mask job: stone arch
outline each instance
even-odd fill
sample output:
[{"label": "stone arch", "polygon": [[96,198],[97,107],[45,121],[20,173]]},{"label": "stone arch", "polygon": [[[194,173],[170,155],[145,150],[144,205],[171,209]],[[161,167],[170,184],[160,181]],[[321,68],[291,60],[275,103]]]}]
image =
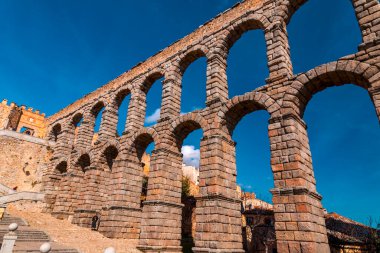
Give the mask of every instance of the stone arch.
[{"label": "stone arch", "polygon": [[73,124],[75,126],[80,122],[83,117],[83,113],[82,112],[78,112],[72,117],[71,124]]},{"label": "stone arch", "polygon": [[[141,84],[138,85],[138,88],[133,90],[131,100],[134,103],[130,103],[130,114],[134,116],[129,117],[127,125],[131,124],[135,126],[133,130],[135,131],[139,128],[144,126],[145,116],[146,118],[147,98],[148,94],[153,84],[158,80],[165,77],[164,72],[159,68],[146,74]],[[161,88],[161,93],[156,95],[161,97],[160,108],[163,107],[164,101],[164,81]]]},{"label": "stone arch", "polygon": [[292,83],[285,93],[282,106],[285,112],[293,111],[302,118],[307,105],[314,94],[327,88],[333,86],[337,86],[352,83],[369,91],[371,98],[374,103],[379,119],[380,119],[379,99],[375,95],[375,93],[371,94],[372,90],[376,90],[380,85],[380,74],[378,68],[369,64],[351,60],[339,60],[339,61],[327,63],[310,70],[307,72],[298,76]]},{"label": "stone arch", "polygon": [[159,137],[157,132],[152,128],[142,128],[130,138],[129,139],[127,144],[127,148],[125,151],[128,153],[133,153],[139,161],[140,161],[145,150],[149,144],[153,142],[155,144],[156,148],[159,144]]},{"label": "stone arch", "polygon": [[180,53],[179,59],[178,66],[181,77],[185,73],[186,69],[195,61],[200,58],[204,57],[208,60],[210,57],[209,53],[209,49],[206,46],[202,45],[197,45],[193,47],[192,46],[191,50],[185,52],[181,54]]},{"label": "stone arch", "polygon": [[[132,90],[131,85],[127,85],[115,91],[111,95],[110,99],[110,103],[107,106],[104,113],[105,113],[104,118],[105,119],[104,126],[106,128],[107,134],[109,137],[119,136],[118,129],[119,124],[121,119],[120,116],[120,107],[123,102],[128,96],[132,94]],[[128,105],[127,114],[127,118],[125,118],[125,122],[123,124],[124,128],[120,135],[124,133],[126,131],[127,127],[128,115],[129,107],[131,103],[131,99]]]},{"label": "stone arch", "polygon": [[276,19],[283,19],[287,24],[290,23],[292,17],[296,11],[304,5],[307,1],[308,0],[281,0],[276,9]]},{"label": "stone arch", "polygon": [[[96,141],[100,139],[104,126],[105,121],[104,120],[104,111],[102,112],[106,107],[107,103],[106,103],[102,100],[101,100],[97,102],[91,108],[89,118],[90,116],[89,121],[92,135],[91,142],[92,145],[96,143]],[[98,118],[99,116],[100,118],[99,128],[97,132],[95,130],[96,122]]]},{"label": "stone arch", "polygon": [[114,97],[112,99],[112,105],[115,106],[115,109],[119,109],[118,108],[121,104],[124,98],[130,94],[131,94],[131,87],[127,87],[129,86],[126,87],[116,91]]},{"label": "stone arch", "polygon": [[105,171],[106,170],[108,171],[112,171],[113,165],[116,159],[120,153],[121,147],[118,141],[116,140],[107,140],[102,146],[99,153],[97,162],[98,166],[103,167]]},{"label": "stone arch", "polygon": [[165,76],[165,75],[162,70],[157,70],[150,73],[145,77],[145,78],[141,85],[141,90],[146,94],[148,93],[151,87],[154,83],[156,81],[161,78]]},{"label": "stone arch", "polygon": [[99,153],[103,153],[107,147],[113,146],[114,147],[119,151],[121,150],[121,146],[118,140],[114,139],[109,140],[105,141],[101,144],[103,146],[100,148],[101,152]]},{"label": "stone arch", "polygon": [[209,125],[207,121],[197,112],[193,112],[181,116],[171,123],[170,129],[169,131],[174,139],[176,147],[180,149],[182,145],[183,140],[193,131],[198,129],[202,129],[203,133],[205,133],[209,131]]},{"label": "stone arch", "polygon": [[118,149],[115,146],[111,145],[110,146],[106,146],[108,147],[102,152],[102,156],[104,159],[108,167],[109,171],[112,171],[112,169],[114,162],[117,157],[119,153]]},{"label": "stone arch", "polygon": [[220,47],[221,51],[222,49],[227,57],[229,50],[240,37],[245,33],[251,30],[255,30],[260,29],[265,31],[270,25],[270,23],[268,19],[263,15],[251,13],[241,19],[240,18],[238,22],[236,22],[226,29],[226,31],[222,37],[221,36],[221,40],[225,46],[226,47]]},{"label": "stone arch", "polygon": [[84,153],[79,156],[75,163],[75,165],[80,167],[83,173],[87,171],[91,165],[91,159],[89,154],[88,153]]},{"label": "stone arch", "polygon": [[264,93],[253,91],[243,95],[237,96],[229,100],[222,108],[217,115],[214,121],[218,123],[219,127],[224,130],[225,133],[229,133],[229,136],[232,136],[233,131],[240,120],[246,115],[252,112],[259,110],[265,110],[273,117],[278,117],[280,114],[280,105],[272,98],[268,95]]},{"label": "stone arch", "polygon": [[258,14],[253,12],[249,12],[238,21],[229,26],[219,39],[223,43],[219,43],[218,47],[221,55],[225,55],[226,62],[227,60],[229,52],[232,47],[241,37],[245,33],[252,30],[262,30],[265,38],[267,64],[269,75],[265,81],[268,82],[286,76],[290,77],[293,73],[293,69],[290,56],[288,37],[285,22],[278,22],[274,23],[273,20],[269,21],[269,18],[262,14]]},{"label": "stone arch", "polygon": [[[181,110],[182,98],[181,99],[182,91],[182,83],[183,77],[188,67],[195,61],[201,58],[205,57],[207,62],[207,68],[206,72],[207,80],[211,79],[209,75],[210,61],[210,50],[204,45],[197,45],[180,52],[172,61],[171,66],[166,69],[165,74],[165,80],[163,88],[163,94],[161,115],[161,119],[167,119],[176,117],[180,115]],[[207,94],[205,89],[205,93],[207,97]],[[207,82],[206,85],[207,88]]]},{"label": "stone arch", "polygon": [[[367,43],[373,41],[377,37],[376,33],[378,32],[379,28],[378,28],[372,24],[373,20],[378,16],[373,13],[374,12],[367,9],[372,8],[375,5],[379,5],[378,0],[369,0],[364,2],[359,0],[351,0],[353,7],[353,11],[355,11],[357,23],[360,28],[362,35],[362,39],[363,43]],[[308,1],[306,0],[282,0],[278,5],[275,11],[276,15],[274,20],[284,20],[288,25],[291,21],[292,16]]]},{"label": "stone arch", "polygon": [[106,106],[106,103],[102,101],[97,101],[99,102],[95,103],[95,105],[93,105],[90,111],[91,114],[95,119],[96,117],[101,110]]},{"label": "stone arch", "polygon": [[[70,166],[75,168],[79,166],[82,169],[82,167],[80,163],[79,162],[81,159],[81,163],[84,162],[85,162],[86,168],[87,168],[94,165],[95,160],[95,153],[94,149],[89,147],[87,148],[80,148],[76,147],[72,152],[72,155],[70,161]],[[88,161],[90,161],[89,164],[88,166]],[[82,170],[83,173],[85,170]]]},{"label": "stone arch", "polygon": [[116,91],[114,94],[111,99],[111,103],[108,106],[107,110],[114,110],[117,116],[118,117],[119,117],[118,112],[119,108],[126,97],[132,93],[132,91],[131,87],[127,86]]}]

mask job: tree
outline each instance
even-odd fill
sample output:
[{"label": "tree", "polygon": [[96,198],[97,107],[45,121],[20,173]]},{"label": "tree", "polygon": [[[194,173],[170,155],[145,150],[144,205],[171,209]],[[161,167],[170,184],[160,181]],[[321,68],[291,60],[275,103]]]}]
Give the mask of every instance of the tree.
[{"label": "tree", "polygon": [[182,180],[182,200],[183,200],[190,196],[190,189],[191,185],[190,180],[188,177],[183,177]]}]

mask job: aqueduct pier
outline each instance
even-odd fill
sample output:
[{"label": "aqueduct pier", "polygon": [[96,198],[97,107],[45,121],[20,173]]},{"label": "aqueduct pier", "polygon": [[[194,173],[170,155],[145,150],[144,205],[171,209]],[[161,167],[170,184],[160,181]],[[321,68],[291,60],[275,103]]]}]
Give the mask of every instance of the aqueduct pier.
[{"label": "aqueduct pier", "polygon": [[[380,120],[380,6],[377,0],[351,0],[362,35],[362,40],[357,52],[298,74],[293,73],[287,33],[287,26],[293,15],[307,1],[303,0],[246,0],[214,18],[193,32],[102,87],[80,99],[49,118],[49,139],[55,141],[54,154],[44,179],[44,188],[46,193],[47,211],[60,218],[71,217],[77,225],[87,226],[89,218],[97,212],[102,214],[102,222],[99,230],[108,237],[139,239],[139,248],[145,252],[181,252],[181,202],[182,156],[180,151],[184,138],[195,129],[202,129],[200,169],[200,193],[197,197],[195,246],[192,250],[197,253],[212,252],[243,252],[242,247],[240,203],[236,190],[235,144],[231,137],[233,130],[243,116],[258,110],[266,110],[270,115],[268,126],[271,154],[271,164],[275,187],[272,191],[278,252],[329,252],[321,198],[316,189],[306,125],[303,119],[303,112],[313,95],[331,86],[347,84],[355,84],[367,90]],[[229,98],[226,69],[229,50],[242,34],[252,29],[260,29],[264,31],[266,43],[269,74],[265,85],[242,95]],[[181,95],[181,79],[188,66],[199,57],[207,57],[207,68],[206,99],[204,108],[184,115],[180,115]],[[153,82],[163,77],[161,115],[157,124],[148,128],[144,127],[146,96]],[[143,179],[141,157],[146,147],[153,141],[156,147],[152,154],[147,197],[142,209],[140,205],[141,186]],[[131,94],[124,134],[117,136],[118,109],[124,97]],[[97,140],[93,141],[95,118],[104,107]]]}]

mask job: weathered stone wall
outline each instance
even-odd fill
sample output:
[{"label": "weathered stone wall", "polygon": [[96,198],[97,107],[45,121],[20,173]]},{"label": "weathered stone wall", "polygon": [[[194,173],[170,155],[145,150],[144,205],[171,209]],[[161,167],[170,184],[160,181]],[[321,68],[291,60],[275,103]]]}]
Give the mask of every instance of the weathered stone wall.
[{"label": "weathered stone wall", "polygon": [[10,113],[12,108],[10,108],[12,107],[7,105],[7,101],[6,100],[1,103],[0,104],[0,129],[3,129],[7,127],[8,123],[8,117]]},{"label": "weathered stone wall", "polygon": [[41,144],[28,140],[32,137],[9,131],[5,132],[3,129],[0,133],[0,183],[1,183],[11,188],[17,188],[17,191],[32,191],[36,192],[40,191],[43,172],[46,168],[47,164],[51,157],[52,151],[47,145],[46,141],[40,139]]},{"label": "weathered stone wall", "polygon": [[[57,141],[48,171],[44,178],[44,188],[46,192],[47,210],[58,217],[73,217],[73,223],[88,227],[92,215],[97,212],[102,214],[101,233],[111,237],[140,238],[139,248],[146,252],[181,252],[181,217],[183,206],[181,202],[182,157],[181,150],[182,143],[188,134],[197,129],[203,129],[200,151],[199,193],[196,197],[196,227],[194,252],[243,252],[241,230],[241,201],[236,190],[235,142],[231,139],[234,129],[244,115],[265,109],[270,115],[268,126],[271,154],[271,165],[274,178],[273,201],[278,252],[329,252],[323,209],[314,176],[306,124],[303,120],[303,112],[313,95],[331,86],[353,83],[368,91],[380,120],[380,55],[379,34],[380,6],[377,0],[352,0],[363,38],[357,52],[298,74],[293,73],[287,33],[287,26],[292,16],[306,1],[286,0],[246,0],[208,22],[195,31],[99,89],[70,105],[50,118],[48,139]],[[229,50],[245,31],[262,28],[266,38],[269,75],[262,87],[232,98],[228,97],[228,85],[226,69]],[[199,57],[207,58],[206,102],[204,108],[184,115],[180,114],[182,77],[188,66]],[[161,115],[157,124],[148,128],[144,127],[146,95],[153,83],[164,76],[162,95]],[[156,145],[151,158],[147,196],[142,209],[140,203],[143,175],[142,156],[147,146],[152,142]],[[124,134],[117,136],[118,109],[124,97],[131,94]],[[95,119],[104,107],[99,133],[94,132]],[[98,136],[93,143],[94,134]]]}]

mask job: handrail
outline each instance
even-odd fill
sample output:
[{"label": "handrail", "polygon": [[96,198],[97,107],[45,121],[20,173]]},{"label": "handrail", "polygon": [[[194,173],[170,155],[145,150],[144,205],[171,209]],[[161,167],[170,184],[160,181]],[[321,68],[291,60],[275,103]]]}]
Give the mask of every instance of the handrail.
[{"label": "handrail", "polygon": [[16,192],[11,194],[10,194],[0,197],[0,205],[18,201],[23,200],[44,201],[45,194],[44,193],[34,192]]}]

